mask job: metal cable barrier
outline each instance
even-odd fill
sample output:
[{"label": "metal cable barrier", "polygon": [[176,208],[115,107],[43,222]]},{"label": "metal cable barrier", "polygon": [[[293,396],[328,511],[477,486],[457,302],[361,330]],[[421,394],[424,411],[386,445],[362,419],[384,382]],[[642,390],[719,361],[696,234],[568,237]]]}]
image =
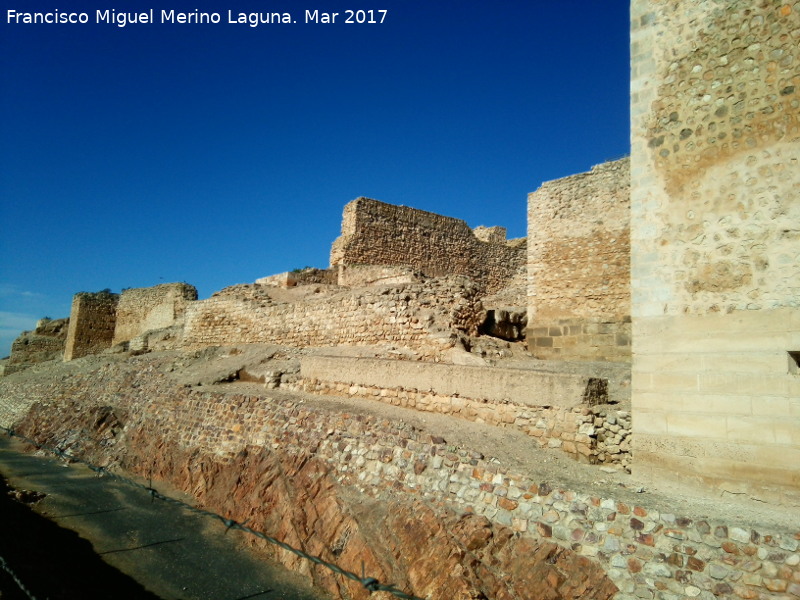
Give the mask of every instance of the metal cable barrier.
[{"label": "metal cable barrier", "polygon": [[[0,426],[0,431],[34,446],[39,449],[49,452],[67,461],[83,464],[100,476],[107,477],[146,492],[153,499],[158,499],[181,507],[193,513],[218,520],[225,526],[225,534],[230,530],[239,530],[266,541],[313,563],[325,567],[342,576],[359,583],[370,592],[384,591],[404,600],[425,600],[397,589],[393,584],[384,584],[375,578],[357,575],[323,559],[309,554],[269,535],[246,526],[246,521],[241,523],[213,512],[197,508],[180,500],[163,495],[150,485],[145,485],[113,472],[106,468],[98,466],[60,449],[41,444],[4,426]],[[0,567],[7,571],[24,592],[33,600],[34,598],[7,567],[0,556]]]},{"label": "metal cable barrier", "polygon": [[16,584],[23,593],[31,600],[37,600],[35,596],[26,588],[24,584],[17,576],[7,563],[1,555],[0,558],[0,568],[7,573]]}]

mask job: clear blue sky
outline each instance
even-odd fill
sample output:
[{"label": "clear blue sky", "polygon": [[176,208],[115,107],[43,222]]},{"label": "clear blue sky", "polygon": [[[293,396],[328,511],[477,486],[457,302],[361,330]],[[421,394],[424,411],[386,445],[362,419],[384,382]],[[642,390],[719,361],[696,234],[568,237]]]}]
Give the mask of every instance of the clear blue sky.
[{"label": "clear blue sky", "polygon": [[[628,4],[627,0],[515,1],[424,0],[225,2],[170,0],[136,2],[24,0],[16,11],[86,11],[89,24],[8,24],[5,4],[0,25],[0,261],[0,356],[8,355],[11,340],[42,316],[66,317],[74,293],[184,281],[197,286],[201,299],[226,286],[307,265],[327,267],[330,244],[339,234],[342,206],[361,195],[464,219],[470,225],[504,225],[512,238],[526,234],[526,194],[548,180],[576,173],[629,152],[629,77]],[[97,9],[155,10],[156,23],[120,26],[94,23]],[[264,9],[291,12],[296,24],[228,25],[228,14]],[[194,11],[219,12],[221,24],[161,24],[160,10]],[[347,8],[388,9],[384,24],[344,24]],[[305,9],[342,13],[335,24],[304,24]]]}]

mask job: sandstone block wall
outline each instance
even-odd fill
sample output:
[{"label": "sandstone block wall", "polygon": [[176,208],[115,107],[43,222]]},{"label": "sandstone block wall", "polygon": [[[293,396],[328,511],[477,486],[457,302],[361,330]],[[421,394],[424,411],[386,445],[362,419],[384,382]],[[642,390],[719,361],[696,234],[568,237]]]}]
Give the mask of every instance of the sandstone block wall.
[{"label": "sandstone block wall", "polygon": [[626,361],[630,359],[630,222],[629,158],[596,166],[589,172],[545,183],[528,197],[528,343],[530,351],[538,358]]},{"label": "sandstone block wall", "polygon": [[85,356],[97,353],[112,346],[116,321],[116,310],[120,295],[103,291],[95,293],[79,292],[73,298],[64,352],[64,360],[68,361]]},{"label": "sandstone block wall", "polygon": [[790,353],[800,349],[800,67],[800,6],[797,2],[693,1],[666,3],[655,0],[632,1],[631,164],[631,238],[633,345],[634,468],[647,475],[693,480],[729,492],[800,505],[800,378]]},{"label": "sandstone block wall", "polygon": [[218,292],[208,299],[192,303],[187,307],[183,343],[189,347],[243,343],[273,343],[300,347],[317,346],[393,344],[417,350],[424,355],[432,355],[453,346],[459,332],[475,333],[483,317],[477,285],[464,278],[452,277],[430,280],[423,283],[336,290],[289,303],[276,302],[258,285],[235,286]]},{"label": "sandstone block wall", "polygon": [[442,276],[452,274],[468,276],[485,288],[488,293],[495,292],[506,284],[525,261],[525,240],[506,241],[503,228],[480,228],[478,235],[462,220],[402,206],[397,206],[362,197],[347,204],[344,209],[341,236],[334,242],[331,252],[331,265],[405,265],[421,271],[428,276]]},{"label": "sandstone block wall", "polygon": [[182,318],[189,303],[197,299],[197,291],[195,287],[185,283],[171,283],[144,288],[133,288],[125,290],[121,293],[117,307],[113,344],[129,341],[147,331],[169,327],[173,325]]}]

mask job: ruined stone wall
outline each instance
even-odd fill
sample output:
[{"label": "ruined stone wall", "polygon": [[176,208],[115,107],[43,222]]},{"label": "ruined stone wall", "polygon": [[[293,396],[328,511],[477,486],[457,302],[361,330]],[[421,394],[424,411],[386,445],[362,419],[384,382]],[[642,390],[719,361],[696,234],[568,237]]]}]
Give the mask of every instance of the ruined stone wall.
[{"label": "ruined stone wall", "polygon": [[452,346],[459,331],[474,333],[483,317],[476,285],[465,278],[452,277],[430,280],[423,283],[338,290],[323,293],[290,303],[276,302],[259,286],[235,286],[214,294],[211,298],[193,303],[187,307],[183,344],[190,347],[243,343],[273,343],[300,347],[319,346],[393,344],[433,355]]},{"label": "ruined stone wall", "polygon": [[62,358],[65,347],[69,318],[52,320],[48,319],[43,319],[38,322],[34,331],[25,331],[12,343],[11,354],[4,369],[5,375],[24,369],[33,364]]},{"label": "ruined stone wall", "polygon": [[187,305],[197,299],[197,289],[190,285],[185,283],[171,283],[144,288],[133,288],[125,290],[121,293],[117,307],[113,344],[128,341],[150,330],[159,329],[172,326],[183,317]]},{"label": "ruined stone wall", "polygon": [[338,265],[336,269],[338,285],[350,287],[360,287],[374,285],[389,285],[418,282],[426,279],[421,273],[409,266],[371,265]]},{"label": "ruined stone wall", "polygon": [[500,241],[501,228],[480,228],[481,239],[461,220],[407,207],[392,205],[366,198],[359,198],[346,205],[344,209],[341,236],[334,242],[331,252],[331,265],[407,265],[430,276],[442,276],[452,274],[465,275],[484,286],[487,292],[494,292],[507,283],[525,260],[525,240]]},{"label": "ruined stone wall", "polygon": [[691,480],[733,493],[800,505],[800,378],[790,353],[800,348],[800,54],[800,6],[797,2],[721,0],[666,3],[654,0],[632,1],[632,69],[631,100],[633,389],[635,468],[645,475]]},{"label": "ruined stone wall", "polygon": [[88,355],[97,353],[112,346],[116,321],[116,310],[120,295],[103,291],[95,293],[79,292],[73,298],[64,352],[64,360],[68,361]]},{"label": "ruined stone wall", "polygon": [[[800,593],[800,531],[754,526],[735,518],[716,520],[657,504],[650,494],[625,497],[605,495],[563,487],[529,473],[521,473],[495,459],[400,421],[320,406],[296,396],[276,393],[267,398],[241,393],[225,393],[171,386],[166,378],[167,366],[142,356],[140,362],[110,364],[92,375],[82,372],[58,378],[57,385],[37,378],[0,380],[0,425],[11,426],[23,419],[19,410],[10,422],[3,412],[8,405],[38,402],[20,432],[45,442],[74,438],[75,431],[86,432],[75,451],[83,451],[97,424],[91,406],[110,407],[124,415],[126,436],[138,431],[156,438],[149,442],[154,450],[151,459],[130,462],[146,478],[157,460],[171,460],[182,451],[199,457],[195,467],[182,469],[195,479],[183,482],[186,493],[196,492],[210,476],[209,463],[231,461],[260,447],[325,463],[336,483],[380,500],[409,496],[482,516],[536,542],[553,541],[597,562],[619,589],[615,600],[686,598],[729,598],[781,600]],[[231,497],[230,482],[237,479],[234,473],[219,494]],[[232,518],[243,521],[251,515],[225,511]],[[74,420],[65,425],[65,414]]]},{"label": "ruined stone wall", "polygon": [[482,300],[485,308],[490,309],[516,310],[520,312],[527,312],[527,306],[528,302],[527,295],[527,270],[525,265],[521,265],[506,285],[502,287],[495,292],[486,296]]},{"label": "ruined stone wall", "polygon": [[327,269],[318,269],[310,267],[304,269],[282,273],[257,279],[255,284],[276,286],[285,288],[294,287],[298,285],[321,284],[337,284],[337,274],[335,270]]},{"label": "ruined stone wall", "polygon": [[538,358],[626,361],[630,359],[630,315],[629,158],[596,166],[589,172],[545,183],[528,197],[528,342],[530,351]]},{"label": "ruined stone wall", "polygon": [[605,382],[577,374],[551,373],[523,370],[377,359],[307,356],[302,359],[301,380],[282,387],[324,395],[371,399],[424,412],[432,412],[496,426],[517,429],[534,438],[543,447],[558,448],[580,462],[614,464],[629,468],[630,412],[593,406],[608,401]]}]

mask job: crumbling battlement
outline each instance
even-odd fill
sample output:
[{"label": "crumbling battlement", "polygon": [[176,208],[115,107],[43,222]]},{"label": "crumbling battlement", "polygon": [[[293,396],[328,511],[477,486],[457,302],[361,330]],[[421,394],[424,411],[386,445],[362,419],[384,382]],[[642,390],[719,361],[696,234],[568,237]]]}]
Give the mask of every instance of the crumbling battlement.
[{"label": "crumbling battlement", "polygon": [[254,283],[264,285],[277,286],[287,288],[299,285],[320,284],[337,284],[337,273],[333,270],[308,267],[306,268],[282,273],[257,279]]},{"label": "crumbling battlement", "polygon": [[193,301],[197,300],[197,291],[195,287],[185,283],[170,283],[144,288],[133,288],[125,290],[121,293],[116,312],[116,322],[114,331],[113,344],[129,341],[147,331],[171,326],[182,318],[188,304]]},{"label": "crumbling battlement", "polygon": [[2,375],[7,375],[24,369],[34,364],[56,359],[61,357],[64,351],[69,321],[68,318],[53,320],[45,317],[37,323],[35,330],[23,332],[13,343],[11,349],[11,354],[7,362],[3,366]]},{"label": "crumbling battlement", "polygon": [[65,361],[100,352],[116,344],[133,340],[148,331],[170,327],[180,322],[188,305],[197,299],[197,290],[187,283],[169,283],[146,288],[131,288],[123,291],[121,295],[106,291],[95,293],[82,292],[74,295],[64,356]]},{"label": "crumbling battlement", "polygon": [[591,171],[544,183],[539,189],[529,195],[528,220],[528,341],[531,352],[538,358],[630,361],[630,160],[624,159],[595,166]]},{"label": "crumbling battlement", "polygon": [[474,334],[483,318],[478,286],[464,277],[448,277],[419,283],[326,291],[291,302],[278,302],[271,297],[266,287],[255,285],[240,285],[225,289],[208,299],[192,303],[187,307],[183,343],[187,348],[242,343],[270,343],[300,347],[392,344],[416,350],[425,355],[433,355],[454,345],[460,332]]},{"label": "crumbling battlement", "polygon": [[421,271],[427,276],[462,275],[470,277],[485,289],[486,294],[494,292],[506,285],[525,261],[525,239],[506,241],[503,228],[479,228],[477,234],[462,220],[402,206],[397,206],[362,197],[347,204],[344,209],[341,235],[334,243],[331,250],[331,265],[405,265]]},{"label": "crumbling battlement", "polygon": [[73,299],[63,359],[67,361],[97,353],[112,346],[116,321],[116,310],[120,295],[104,291],[94,293],[82,292],[75,295]]}]

